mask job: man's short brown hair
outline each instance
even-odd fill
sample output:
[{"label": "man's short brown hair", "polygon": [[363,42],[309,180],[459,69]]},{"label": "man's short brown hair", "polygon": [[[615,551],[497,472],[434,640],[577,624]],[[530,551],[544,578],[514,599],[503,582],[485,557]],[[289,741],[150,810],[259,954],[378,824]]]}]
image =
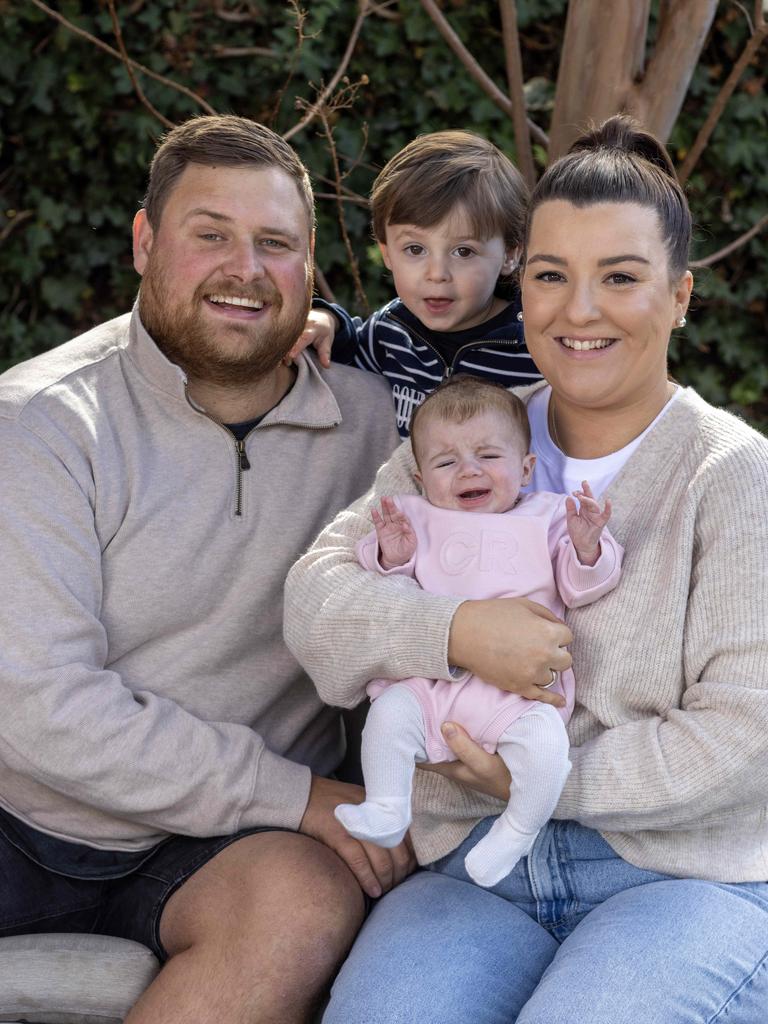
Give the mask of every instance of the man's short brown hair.
[{"label": "man's short brown hair", "polygon": [[249,119],[230,115],[203,115],[193,117],[172,129],[164,136],[151,162],[148,187],[143,203],[150,224],[155,228],[159,225],[162,211],[170,193],[188,164],[192,163],[213,166],[277,167],[294,179],[300,197],[307,211],[310,226],[314,226],[314,200],[308,172],[292,147],[269,128]]},{"label": "man's short brown hair", "polygon": [[508,418],[512,426],[520,435],[524,448],[523,454],[530,452],[531,432],[525,405],[519,398],[500,384],[466,374],[460,374],[441,383],[415,410],[410,425],[410,433],[415,459],[419,461],[417,450],[418,433],[424,422],[431,418],[457,423],[463,423],[475,416],[491,411],[495,411]]},{"label": "man's short brown hair", "polygon": [[522,243],[528,189],[522,177],[508,158],[488,140],[469,132],[452,130],[418,136],[389,161],[375,180],[371,195],[373,233],[378,242],[386,243],[386,229],[389,224],[410,224],[424,228],[433,227],[454,212],[459,205],[464,207],[477,237],[483,241],[500,234],[509,250]]}]

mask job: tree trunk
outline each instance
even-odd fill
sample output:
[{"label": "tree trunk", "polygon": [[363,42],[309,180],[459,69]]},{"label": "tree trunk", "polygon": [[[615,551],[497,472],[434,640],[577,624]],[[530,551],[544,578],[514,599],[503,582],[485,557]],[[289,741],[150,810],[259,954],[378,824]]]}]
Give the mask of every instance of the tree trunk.
[{"label": "tree trunk", "polygon": [[626,108],[633,84],[642,70],[650,4],[650,0],[571,0],[568,10],[551,127],[549,157],[551,161],[562,155],[590,121],[600,122],[615,113]]},{"label": "tree trunk", "polygon": [[635,86],[630,97],[629,110],[652,132],[663,141],[667,141],[680,112],[692,76],[713,21],[717,6],[717,0],[676,0],[663,6],[654,52],[648,63],[645,75]]},{"label": "tree trunk", "polygon": [[581,131],[592,121],[598,123],[621,110],[634,114],[644,126],[666,142],[678,115],[691,77],[714,17],[717,0],[675,0],[661,5],[659,29],[653,55],[645,67],[645,57],[650,0],[570,0],[550,134],[550,161],[562,155]]}]

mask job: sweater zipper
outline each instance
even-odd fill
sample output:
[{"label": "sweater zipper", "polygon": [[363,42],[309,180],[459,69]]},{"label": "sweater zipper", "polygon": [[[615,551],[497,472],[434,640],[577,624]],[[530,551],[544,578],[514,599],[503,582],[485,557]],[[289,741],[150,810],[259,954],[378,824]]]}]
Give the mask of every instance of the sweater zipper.
[{"label": "sweater zipper", "polygon": [[223,424],[214,419],[194,404],[189,398],[187,381],[184,382],[185,393],[188,404],[198,413],[208,419],[224,431],[234,443],[236,463],[235,514],[238,518],[242,516],[242,472],[252,469],[246,453],[245,446],[247,439],[256,427],[249,431],[242,440],[237,439],[233,433]]},{"label": "sweater zipper", "polygon": [[246,454],[245,445],[245,438],[240,440],[235,438],[235,447],[237,462],[236,482],[235,511],[235,516],[242,516],[242,475],[244,471],[250,470],[251,466]]},{"label": "sweater zipper", "polygon": [[417,331],[393,315],[393,320],[400,324],[407,332],[415,336],[428,348],[432,351],[444,368],[442,379],[447,380],[454,374],[457,361],[464,351],[479,345],[486,345],[520,347],[521,343],[515,340],[495,339],[479,339],[461,346],[455,353],[449,366],[438,350],[425,338]]},{"label": "sweater zipper", "polygon": [[446,368],[444,379],[450,378],[455,371],[457,362],[464,351],[473,347],[486,344],[503,347],[520,347],[520,343],[516,341],[498,339],[500,340],[488,339],[475,341],[466,344],[460,347],[455,353],[450,366]]}]

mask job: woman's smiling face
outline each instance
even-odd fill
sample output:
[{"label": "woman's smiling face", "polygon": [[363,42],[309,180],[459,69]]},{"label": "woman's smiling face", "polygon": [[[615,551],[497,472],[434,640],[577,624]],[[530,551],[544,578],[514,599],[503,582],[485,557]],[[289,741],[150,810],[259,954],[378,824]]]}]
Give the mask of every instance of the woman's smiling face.
[{"label": "woman's smiling face", "polygon": [[601,408],[638,407],[654,401],[667,384],[666,358],[670,332],[687,308],[693,279],[688,271],[677,281],[670,280],[669,261],[656,210],[636,203],[609,202],[577,207],[565,200],[548,200],[537,207],[532,218],[522,285],[525,337],[529,351],[559,400],[582,407]]}]

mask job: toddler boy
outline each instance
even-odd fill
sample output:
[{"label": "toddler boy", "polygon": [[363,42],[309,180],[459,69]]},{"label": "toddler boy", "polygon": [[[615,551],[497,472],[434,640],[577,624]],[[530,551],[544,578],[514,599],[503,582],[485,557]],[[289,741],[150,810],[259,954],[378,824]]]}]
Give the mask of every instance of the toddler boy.
[{"label": "toddler boy", "polygon": [[519,258],[528,193],[524,181],[510,161],[485,138],[463,131],[446,131],[419,136],[391,159],[375,180],[371,196],[373,232],[386,267],[392,271],[397,297],[364,321],[338,306],[316,299],[305,332],[290,355],[313,343],[326,363],[331,340],[333,359],[384,375],[391,386],[400,434],[406,438],[413,411],[441,381],[461,371],[512,387],[533,382],[541,378],[524,344],[518,288],[513,275]]}]

